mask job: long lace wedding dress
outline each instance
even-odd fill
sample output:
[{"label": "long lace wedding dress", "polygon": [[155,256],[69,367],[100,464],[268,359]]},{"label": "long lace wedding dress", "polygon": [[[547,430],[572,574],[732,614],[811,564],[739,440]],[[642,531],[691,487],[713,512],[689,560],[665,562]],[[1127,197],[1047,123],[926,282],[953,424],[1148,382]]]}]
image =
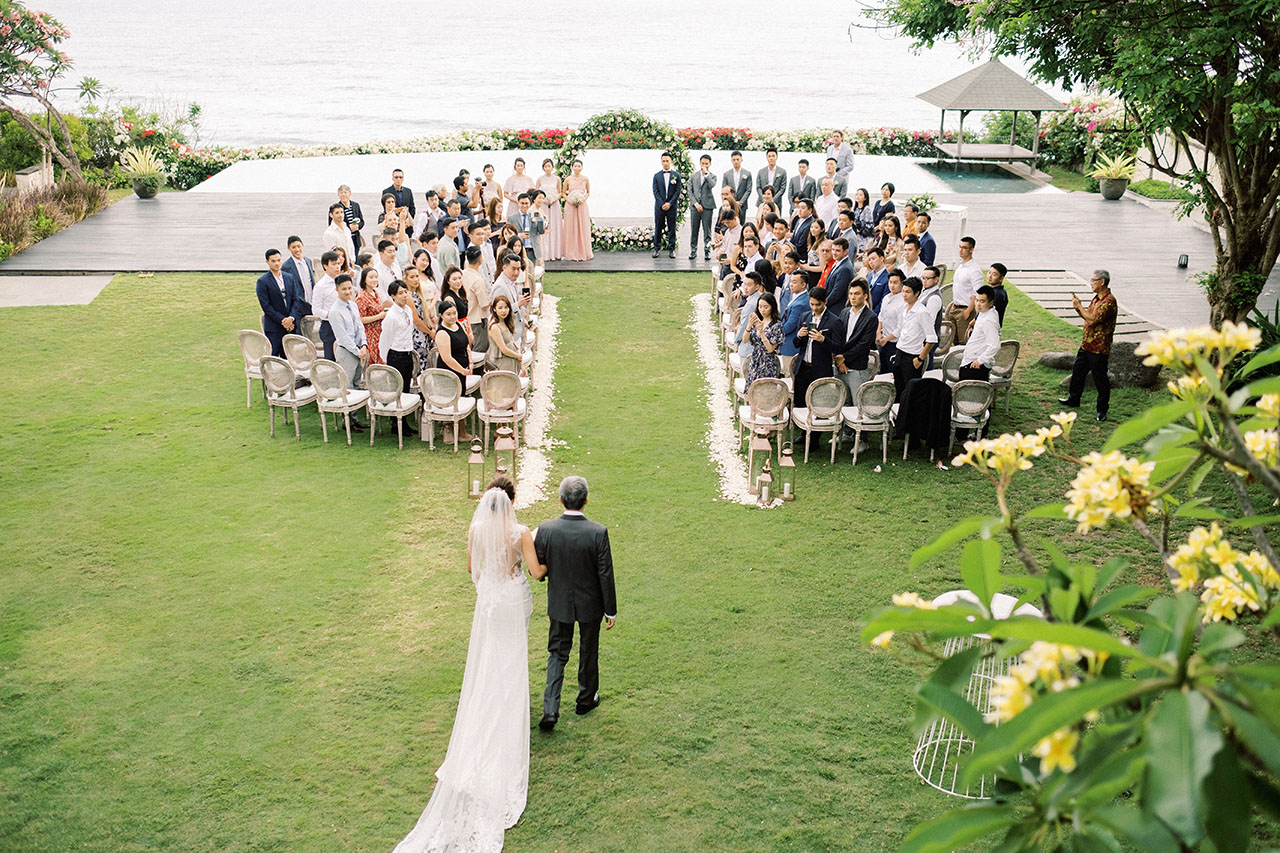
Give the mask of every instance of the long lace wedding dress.
[{"label": "long lace wedding dress", "polygon": [[438,783],[417,825],[395,849],[395,853],[498,851],[503,847],[504,831],[514,825],[526,806],[530,749],[530,701],[528,669],[528,631],[532,607],[530,586],[520,566],[521,536],[528,529],[517,523],[508,494],[492,488],[481,499],[468,533],[472,574],[477,596],[461,695],[446,758],[436,773]]}]

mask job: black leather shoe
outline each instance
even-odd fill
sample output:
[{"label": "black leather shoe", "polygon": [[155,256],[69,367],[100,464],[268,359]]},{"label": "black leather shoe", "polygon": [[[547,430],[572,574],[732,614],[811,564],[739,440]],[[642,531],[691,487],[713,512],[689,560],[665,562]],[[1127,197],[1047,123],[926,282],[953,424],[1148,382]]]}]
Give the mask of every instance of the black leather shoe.
[{"label": "black leather shoe", "polygon": [[689,260],[696,260],[696,254],[697,256],[696,250],[690,253],[688,257]]},{"label": "black leather shoe", "polygon": [[1096,421],[1101,422],[1105,422],[1108,418],[1108,412],[1098,412],[1096,415]]},{"label": "black leather shoe", "polygon": [[351,432],[356,433],[362,433],[367,431],[367,426],[358,422],[352,421],[350,425]]},{"label": "black leather shoe", "polygon": [[1072,408],[1077,408],[1080,404],[1080,400],[1073,401],[1068,397],[1058,398],[1058,403],[1061,405]]},{"label": "black leather shoe", "polygon": [[553,730],[557,723],[557,718],[544,714],[538,723],[538,728],[544,732],[549,732]]},{"label": "black leather shoe", "polygon": [[659,252],[656,248],[652,253],[652,257],[654,258],[658,258],[659,256]]},{"label": "black leather shoe", "polygon": [[587,703],[578,703],[576,707],[576,714],[580,716],[588,713],[600,705],[601,700],[598,694],[593,699],[593,700]]},{"label": "black leather shoe", "polygon": [[668,257],[672,259],[676,258],[675,257],[675,251],[673,250],[669,250],[668,253]]}]

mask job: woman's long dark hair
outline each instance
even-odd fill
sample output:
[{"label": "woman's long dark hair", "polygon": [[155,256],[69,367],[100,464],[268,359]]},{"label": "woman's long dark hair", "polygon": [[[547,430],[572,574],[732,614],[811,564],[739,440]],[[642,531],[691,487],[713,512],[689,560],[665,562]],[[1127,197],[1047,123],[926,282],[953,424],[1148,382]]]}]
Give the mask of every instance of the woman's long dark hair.
[{"label": "woman's long dark hair", "polygon": [[755,314],[763,320],[764,318],[759,307],[761,303],[767,303],[771,309],[769,324],[780,322],[780,310],[777,302],[772,292],[766,292],[760,295],[755,310]]}]

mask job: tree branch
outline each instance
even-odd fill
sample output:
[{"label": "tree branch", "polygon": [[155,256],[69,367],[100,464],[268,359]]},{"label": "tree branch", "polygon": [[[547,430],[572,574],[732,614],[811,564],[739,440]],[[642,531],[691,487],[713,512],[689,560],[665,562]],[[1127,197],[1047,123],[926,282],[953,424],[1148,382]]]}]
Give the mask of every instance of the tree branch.
[{"label": "tree branch", "polygon": [[[1228,469],[1226,473],[1245,517],[1256,517],[1257,512],[1249,495],[1245,484],[1241,477]],[[1273,567],[1280,567],[1280,558],[1261,525],[1254,525],[1249,529],[1259,550],[1267,557]]]}]

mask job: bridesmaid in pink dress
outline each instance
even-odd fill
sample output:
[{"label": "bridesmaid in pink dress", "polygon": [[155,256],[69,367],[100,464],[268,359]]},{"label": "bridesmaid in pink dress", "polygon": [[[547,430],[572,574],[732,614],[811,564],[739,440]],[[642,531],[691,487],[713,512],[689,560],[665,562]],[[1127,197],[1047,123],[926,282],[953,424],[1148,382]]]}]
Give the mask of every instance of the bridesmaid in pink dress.
[{"label": "bridesmaid in pink dress", "polygon": [[[587,200],[590,194],[590,180],[582,175],[582,160],[575,160],[572,165],[572,174],[563,182],[563,197],[566,202],[564,210],[564,234],[562,250],[562,259],[579,261],[592,259],[590,215]],[[582,192],[581,200],[576,205],[570,197]]]},{"label": "bridesmaid in pink dress", "polygon": [[517,157],[514,162],[515,171],[504,183],[503,187],[504,195],[508,201],[506,216],[510,217],[519,213],[519,205],[517,201],[518,196],[534,186],[534,179],[525,173],[525,160],[521,157]]},{"label": "bridesmaid in pink dress", "polygon": [[545,232],[542,238],[542,247],[538,257],[542,260],[558,260],[562,254],[563,224],[561,202],[561,183],[559,177],[554,174],[554,162],[548,158],[542,164],[544,174],[538,178],[536,186],[545,193],[540,211],[546,224]]}]

